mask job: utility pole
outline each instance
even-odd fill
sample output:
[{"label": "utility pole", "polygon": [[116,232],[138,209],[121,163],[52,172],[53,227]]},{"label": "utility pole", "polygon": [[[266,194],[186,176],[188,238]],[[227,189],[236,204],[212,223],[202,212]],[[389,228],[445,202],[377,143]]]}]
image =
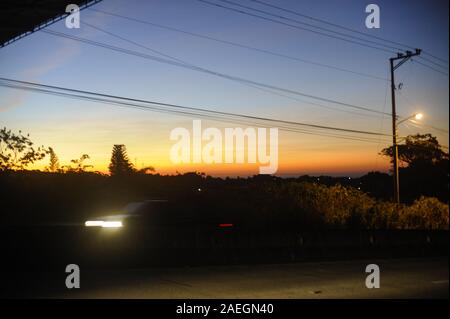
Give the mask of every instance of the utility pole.
[{"label": "utility pole", "polygon": [[[394,200],[398,205],[400,202],[399,174],[398,165],[398,155],[397,132],[397,117],[396,113],[395,92],[396,89],[394,75],[394,71],[404,63],[408,60],[414,56],[420,55],[422,49],[416,49],[414,54],[412,51],[406,51],[404,55],[404,53],[398,53],[396,57],[390,58],[391,86],[392,117],[393,143],[393,167],[394,189]],[[395,64],[396,60],[400,60],[399,62]]]}]

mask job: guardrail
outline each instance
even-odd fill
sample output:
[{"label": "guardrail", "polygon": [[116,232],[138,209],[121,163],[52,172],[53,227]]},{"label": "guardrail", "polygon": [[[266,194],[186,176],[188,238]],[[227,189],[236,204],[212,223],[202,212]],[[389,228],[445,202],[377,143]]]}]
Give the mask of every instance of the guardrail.
[{"label": "guardrail", "polygon": [[449,240],[447,231],[405,230],[332,230],[287,232],[277,231],[245,231],[237,229],[173,229],[169,228],[149,229],[145,233],[126,228],[113,230],[99,229],[88,229],[81,227],[30,227],[2,228],[0,236],[2,243],[2,268],[29,269],[37,268],[42,269],[62,267],[70,263],[80,264],[90,267],[173,266],[216,264],[265,263],[371,258],[389,258],[435,256],[448,256]]}]

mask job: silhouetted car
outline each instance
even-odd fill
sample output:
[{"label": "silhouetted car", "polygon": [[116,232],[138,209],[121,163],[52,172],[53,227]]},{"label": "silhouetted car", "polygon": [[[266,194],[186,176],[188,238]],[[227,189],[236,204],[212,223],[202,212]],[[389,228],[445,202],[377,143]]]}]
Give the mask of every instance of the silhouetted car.
[{"label": "silhouetted car", "polygon": [[90,253],[94,255],[100,251],[103,256],[108,255],[114,259],[124,258],[147,263],[151,260],[155,263],[177,263],[177,259],[188,260],[195,260],[201,253],[203,259],[217,247],[225,248],[230,245],[230,239],[235,232],[235,225],[228,220],[223,220],[211,213],[209,218],[204,218],[208,211],[206,207],[199,206],[199,202],[195,200],[190,201],[144,200],[146,201],[129,203],[121,210],[115,214],[91,218],[84,223],[89,235],[88,243]]}]

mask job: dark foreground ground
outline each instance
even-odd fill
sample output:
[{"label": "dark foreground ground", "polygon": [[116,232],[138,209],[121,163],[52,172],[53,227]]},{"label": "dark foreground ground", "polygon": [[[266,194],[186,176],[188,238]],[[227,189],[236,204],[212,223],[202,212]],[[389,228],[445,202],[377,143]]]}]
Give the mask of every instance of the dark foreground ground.
[{"label": "dark foreground ground", "polygon": [[[449,279],[448,257],[431,257],[418,259],[392,259],[322,262],[311,262],[284,264],[166,268],[103,270],[81,270],[81,288],[68,290],[65,286],[65,273],[63,268],[60,273],[15,273],[3,274],[2,297],[61,298],[449,298]],[[379,264],[381,274],[381,287],[377,289],[368,289],[365,285],[365,266],[371,263]]]}]

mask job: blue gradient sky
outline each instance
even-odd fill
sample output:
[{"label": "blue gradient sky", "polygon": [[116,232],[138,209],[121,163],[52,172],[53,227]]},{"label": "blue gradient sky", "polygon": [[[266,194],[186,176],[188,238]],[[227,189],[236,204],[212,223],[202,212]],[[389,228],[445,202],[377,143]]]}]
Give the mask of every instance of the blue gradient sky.
[{"label": "blue gradient sky", "polygon": [[[379,117],[364,117],[314,106],[306,97],[302,102],[270,94],[232,81],[185,69],[142,59],[38,32],[0,50],[0,76],[5,77],[138,98],[240,113],[334,126],[390,133],[390,120]],[[126,143],[131,160],[140,165],[155,165],[158,172],[169,173],[199,169],[215,175],[244,175],[257,173],[255,168],[235,166],[175,167],[169,162],[170,130],[179,126],[190,127],[192,118],[120,108],[93,103],[0,88],[0,125],[30,133],[35,143],[54,147],[63,164],[88,152],[96,170],[106,170],[113,144]],[[209,69],[319,96],[365,106],[381,111],[390,111],[390,100],[386,82],[288,60],[135,23],[87,9],[81,12],[81,30],[67,29],[62,21],[48,28],[145,53],[150,52],[82,25],[84,21],[170,55]],[[387,78],[390,54],[272,23],[207,5],[194,0],[142,1],[104,0],[94,8],[281,53]],[[421,48],[440,57],[448,58],[448,1],[364,1],[356,0],[284,1],[266,0],[274,4],[378,36]],[[358,175],[370,170],[388,170],[388,161],[377,154],[386,143],[368,143],[282,132],[280,136],[280,174],[311,174]],[[397,82],[403,82],[402,94],[397,94],[398,113],[407,115],[420,111],[425,114],[424,123],[448,130],[448,77],[409,61],[396,72]],[[381,29],[365,29],[365,5],[375,3],[381,7]],[[425,128],[418,128],[408,124],[401,128],[400,135],[431,132],[444,144],[448,146],[448,134]],[[203,120],[205,126],[235,126]],[[241,3],[269,11],[275,11],[246,1]],[[331,105],[344,110],[342,106]]]}]

